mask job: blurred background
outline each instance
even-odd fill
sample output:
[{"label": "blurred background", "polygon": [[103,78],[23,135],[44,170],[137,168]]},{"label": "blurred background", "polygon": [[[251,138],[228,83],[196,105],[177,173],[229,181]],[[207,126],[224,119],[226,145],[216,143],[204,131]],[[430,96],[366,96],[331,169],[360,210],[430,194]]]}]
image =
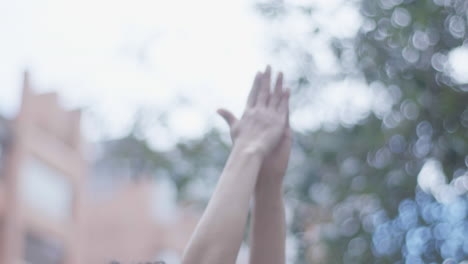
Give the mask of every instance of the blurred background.
[{"label": "blurred background", "polygon": [[[226,107],[240,116],[255,73],[269,64],[285,73],[287,86],[293,90],[291,117],[294,134],[294,145],[285,185],[287,214],[287,263],[406,263],[468,263],[468,2],[463,0],[246,0],[228,1],[206,0],[193,1],[125,0],[0,0],[0,263],[63,264],[152,261],[163,260],[169,264],[180,263],[181,254],[213,190],[230,149],[228,128],[215,113],[217,107]],[[247,263],[248,246],[244,243],[237,263]]]}]

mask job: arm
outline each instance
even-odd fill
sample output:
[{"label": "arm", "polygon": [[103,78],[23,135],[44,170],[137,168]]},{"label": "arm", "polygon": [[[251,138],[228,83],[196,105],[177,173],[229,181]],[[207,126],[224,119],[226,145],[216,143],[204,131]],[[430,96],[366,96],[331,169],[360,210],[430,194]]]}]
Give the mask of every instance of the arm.
[{"label": "arm", "polygon": [[257,75],[249,97],[249,104],[241,119],[236,122],[236,129],[237,139],[226,166],[206,210],[203,215],[184,253],[182,264],[207,264],[234,263],[241,244],[246,223],[250,199],[254,191],[258,176],[264,157],[270,153],[278,145],[286,125],[287,106],[285,93],[277,94],[272,94],[260,84],[261,73]]},{"label": "arm", "polygon": [[[279,144],[271,154],[266,157],[261,168],[256,186],[254,197],[254,201],[250,234],[251,253],[249,262],[253,264],[285,264],[285,248],[286,230],[285,211],[283,199],[283,179],[286,173],[291,150],[292,136],[288,117],[285,131],[284,131]],[[280,72],[276,81],[275,88],[275,92],[279,92],[283,90],[283,77]],[[269,83],[269,72],[267,72],[265,77]]]},{"label": "arm", "polygon": [[[251,252],[249,262],[253,264],[285,264],[285,239],[286,235],[285,218],[285,212],[283,200],[282,187],[282,183],[261,183],[259,182],[255,194],[250,235]],[[260,174],[261,178],[272,175]]]},{"label": "arm", "polygon": [[251,248],[250,263],[255,264],[285,264],[285,241],[286,235],[285,212],[283,197],[283,179],[286,172],[291,145],[291,140],[290,131],[288,130],[283,137],[279,146],[274,150],[275,155],[270,155],[266,157],[260,172],[255,191],[250,238]]},{"label": "arm", "polygon": [[255,150],[249,150],[245,146],[237,145],[233,149],[226,166],[223,172],[213,195],[194,233],[184,256],[183,264],[235,263],[238,251],[242,242],[249,206],[250,198],[254,190],[255,184],[262,160],[260,153]]},{"label": "arm", "polygon": [[[273,152],[266,156],[263,162],[256,185],[254,193],[254,202],[251,229],[251,246],[250,263],[255,264],[285,264],[285,238],[286,234],[285,219],[285,213],[282,190],[283,184],[283,179],[287,168],[291,147],[291,131],[289,125],[289,118],[287,118],[286,127],[283,132],[279,143],[273,151]],[[220,113],[226,120],[231,128],[231,134],[233,141],[237,140],[237,133],[235,125],[237,121],[231,113],[225,110],[221,110]],[[289,92],[283,90],[283,78],[281,72],[277,78],[274,90],[274,94],[285,94],[288,98]],[[262,76],[261,83],[269,89],[271,75],[269,67]],[[289,102],[286,107],[289,108]]]}]

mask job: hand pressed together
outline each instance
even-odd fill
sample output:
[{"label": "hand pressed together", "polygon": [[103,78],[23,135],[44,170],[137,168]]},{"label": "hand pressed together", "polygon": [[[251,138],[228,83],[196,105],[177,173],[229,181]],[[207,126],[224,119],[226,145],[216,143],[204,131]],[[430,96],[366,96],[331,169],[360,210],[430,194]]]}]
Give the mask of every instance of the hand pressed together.
[{"label": "hand pressed together", "polygon": [[288,120],[289,91],[282,88],[282,74],[280,73],[277,80],[274,91],[271,91],[271,70],[268,66],[265,73],[257,73],[250,93],[245,111],[240,121],[230,112],[224,109],[217,110],[218,112],[226,121],[229,125],[231,130],[231,136],[234,144],[252,151],[258,151],[265,157],[270,156],[271,153],[278,148],[281,143],[290,136]]},{"label": "hand pressed together", "polygon": [[255,197],[252,215],[251,236],[251,248],[250,263],[263,264],[285,264],[285,214],[281,188],[284,175],[287,167],[291,145],[291,131],[289,125],[289,90],[283,89],[281,72],[278,76],[274,89],[271,89],[271,70],[269,66],[264,73],[257,73],[248,99],[246,108],[241,118],[237,119],[231,112],[221,109],[217,111],[229,124],[231,135],[234,145],[216,187],[204,213],[185,250],[182,264],[204,264],[235,263],[243,239],[247,221],[251,197]]},{"label": "hand pressed together", "polygon": [[289,120],[289,90],[283,88],[283,74],[279,73],[277,77],[273,91],[270,90],[271,70],[268,66],[264,73],[257,74],[249,97],[245,112],[242,118],[238,120],[227,110],[221,109],[217,111],[228,123],[231,130],[231,136],[234,144],[243,144],[248,141],[248,144],[264,146],[263,151],[262,163],[255,182],[254,199],[252,210],[252,221],[250,235],[250,242],[251,250],[249,262],[257,264],[285,264],[285,213],[282,190],[283,181],[288,165],[292,142],[292,135]]}]

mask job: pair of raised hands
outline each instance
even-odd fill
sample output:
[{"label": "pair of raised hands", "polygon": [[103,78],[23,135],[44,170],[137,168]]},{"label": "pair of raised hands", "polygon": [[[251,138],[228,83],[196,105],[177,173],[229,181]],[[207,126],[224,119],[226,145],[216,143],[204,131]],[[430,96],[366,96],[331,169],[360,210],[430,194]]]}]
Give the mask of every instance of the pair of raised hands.
[{"label": "pair of raised hands", "polygon": [[289,104],[290,90],[283,87],[283,75],[280,71],[278,75],[273,89],[271,87],[271,67],[267,66],[265,72],[257,72],[253,85],[249,95],[245,111],[239,120],[230,112],[224,109],[219,109],[218,113],[223,117],[230,127],[231,135],[234,144],[239,145],[250,151],[258,152],[263,157],[263,164],[260,173],[259,181],[266,180],[261,178],[267,177],[271,180],[277,180],[281,182],[286,170],[289,158],[291,147],[291,131],[289,123]]},{"label": "pair of raised hands", "polygon": [[289,125],[289,101],[290,91],[283,88],[283,77],[281,73],[277,76],[273,90],[271,86],[271,68],[267,67],[265,72],[257,72],[243,116],[239,120],[229,111],[222,109],[217,111],[228,123],[234,145],[233,149],[206,209],[184,253],[182,264],[202,264],[235,263],[240,246],[244,237],[252,194],[254,194],[250,263],[265,263],[284,264],[285,253],[285,224],[284,207],[282,197],[282,185],[288,162],[291,146],[291,133]]}]

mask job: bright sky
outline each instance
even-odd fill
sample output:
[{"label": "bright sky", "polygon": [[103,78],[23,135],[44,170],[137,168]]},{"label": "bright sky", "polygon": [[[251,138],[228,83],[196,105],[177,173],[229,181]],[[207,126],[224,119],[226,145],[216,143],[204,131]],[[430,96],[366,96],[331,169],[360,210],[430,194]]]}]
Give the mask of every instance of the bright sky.
[{"label": "bright sky", "polygon": [[[214,0],[190,1],[125,1],[95,0],[74,1],[52,0],[37,1],[33,0],[0,2],[0,32],[2,39],[0,46],[0,83],[1,91],[0,112],[11,116],[18,107],[21,72],[25,67],[29,68],[38,91],[58,91],[64,100],[67,107],[83,107],[105,118],[108,130],[119,134],[128,126],[136,109],[143,106],[159,109],[169,109],[180,95],[190,100],[201,113],[215,112],[217,106],[238,108],[247,91],[249,83],[256,70],[265,64],[261,48],[260,18],[253,13],[246,1],[223,2]],[[192,113],[186,122],[174,121],[169,122],[178,129],[200,130],[205,120]],[[182,116],[186,109],[178,109],[174,116]]]},{"label": "bright sky", "polygon": [[[280,35],[313,51],[320,73],[334,72],[334,62],[327,42],[331,36],[353,36],[360,25],[360,18],[356,9],[349,5],[340,4],[341,0],[294,0],[286,3],[314,3],[318,11],[316,23],[323,31],[312,43],[305,42],[304,36],[311,27],[305,17],[294,16],[278,24],[273,24],[262,18],[253,8],[255,2],[250,0],[223,1],[215,0],[181,1],[143,0],[0,0],[0,114],[12,117],[18,109],[22,72],[25,68],[29,69],[38,92],[57,91],[68,109],[78,107],[85,109],[84,132],[91,141],[104,136],[118,137],[126,133],[134,118],[135,111],[142,107],[159,111],[170,110],[169,131],[157,127],[147,133],[157,133],[156,147],[165,147],[158,144],[171,142],[172,135],[185,137],[200,136],[211,124],[224,127],[223,121],[215,115],[216,108],[223,106],[240,115],[255,72],[264,68],[267,63],[272,63],[274,70],[280,66],[288,78],[288,62],[280,59],[273,60],[269,51],[271,37]],[[371,107],[374,92],[356,83],[346,83],[333,86],[318,95],[322,107],[333,105],[345,105],[348,98],[358,98],[350,103],[358,108],[355,116],[359,117]],[[293,117],[294,126],[301,129],[316,128],[325,120],[336,118],[346,110],[341,109],[332,113],[325,109],[316,107],[296,112]],[[186,107],[175,107],[180,100],[191,102]],[[349,84],[356,88],[351,91]]]}]

